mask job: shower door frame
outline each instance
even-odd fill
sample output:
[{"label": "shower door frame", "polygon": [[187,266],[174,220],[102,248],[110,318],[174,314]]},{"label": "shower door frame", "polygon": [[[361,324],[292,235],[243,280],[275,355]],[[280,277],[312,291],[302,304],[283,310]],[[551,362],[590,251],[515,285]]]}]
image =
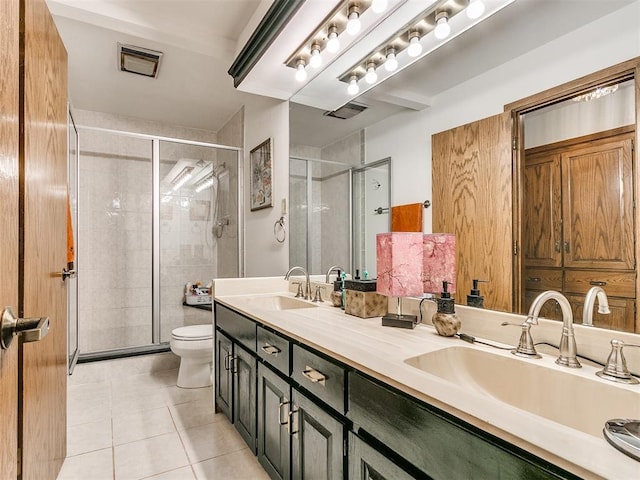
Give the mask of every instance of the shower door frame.
[{"label": "shower door frame", "polygon": [[[137,138],[151,141],[152,184],[152,315],[151,344],[139,346],[117,348],[84,354],[80,352],[78,363],[169,351],[169,342],[161,342],[160,307],[160,165],[160,142],[172,143],[231,151],[235,151],[237,155],[237,177],[238,181],[237,204],[238,232],[238,276],[243,278],[245,274],[244,255],[244,197],[244,149],[240,147],[147,134],[111,129],[78,125],[76,129]],[[78,146],[78,155],[81,156],[81,146]],[[78,238],[82,232],[78,232]]]}]

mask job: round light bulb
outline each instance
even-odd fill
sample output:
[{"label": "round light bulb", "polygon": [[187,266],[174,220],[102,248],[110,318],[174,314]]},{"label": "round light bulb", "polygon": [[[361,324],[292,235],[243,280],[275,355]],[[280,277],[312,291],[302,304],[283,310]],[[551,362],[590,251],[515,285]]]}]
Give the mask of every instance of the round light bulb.
[{"label": "round light bulb", "polygon": [[321,56],[319,47],[316,45],[314,45],[311,51],[311,55],[309,63],[311,67],[315,68],[319,68],[322,64],[322,56]]},{"label": "round light bulb", "polygon": [[347,91],[349,95],[355,95],[360,92],[359,91],[359,86],[357,82],[357,77],[355,75],[351,76],[351,77]]},{"label": "round light bulb", "polygon": [[394,51],[390,51],[386,56],[386,60],[384,65],[386,71],[391,72],[395,71],[398,67],[398,62]]},{"label": "round light bulb", "polygon": [[356,11],[351,11],[348,16],[348,21],[346,26],[346,30],[348,34],[352,35],[356,35],[360,31],[361,25],[359,17],[359,13]]},{"label": "round light bulb", "polygon": [[371,8],[373,12],[378,13],[382,13],[387,8],[388,4],[388,0],[373,0],[371,4]]},{"label": "round light bulb", "polygon": [[413,36],[410,41],[409,45],[407,49],[407,52],[410,57],[416,57],[422,53],[422,46],[420,42],[420,40],[418,36]]},{"label": "round light bulb", "polygon": [[295,79],[300,82],[306,81],[307,77],[307,73],[305,69],[305,62],[302,60],[300,60],[297,65],[297,69],[295,75]]},{"label": "round light bulb", "polygon": [[466,11],[467,16],[471,19],[476,19],[480,17],[484,13],[485,7],[483,0],[470,0]]},{"label": "round light bulb", "polygon": [[337,32],[335,27],[331,27],[329,32],[326,47],[327,51],[331,53],[335,53],[339,50],[340,46],[340,42],[339,41]]},{"label": "round light bulb", "polygon": [[365,80],[368,84],[372,84],[376,82],[378,78],[376,71],[374,66],[368,66],[367,71],[365,75]]},{"label": "round light bulb", "polygon": [[437,24],[434,30],[434,34],[437,39],[441,40],[445,38],[450,34],[451,28],[448,22],[448,18],[447,18],[446,14],[440,17],[437,21]]}]

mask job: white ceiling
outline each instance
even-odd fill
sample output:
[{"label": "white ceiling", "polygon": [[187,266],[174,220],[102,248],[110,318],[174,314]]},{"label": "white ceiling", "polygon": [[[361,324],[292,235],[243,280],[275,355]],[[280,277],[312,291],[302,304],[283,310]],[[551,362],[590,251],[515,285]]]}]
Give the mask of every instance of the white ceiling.
[{"label": "white ceiling", "polygon": [[[243,31],[256,11],[271,0],[250,0],[47,0],[69,55],[69,77],[70,99],[75,108],[100,111],[216,131],[243,105],[251,102],[255,93],[270,95],[281,85],[269,85],[269,64],[253,85],[251,94],[233,88],[233,81],[227,72],[239,48],[238,39],[247,37]],[[427,108],[431,98],[452,87],[636,0],[517,0],[483,23],[461,35],[412,66],[355,100],[371,108],[347,121],[323,116],[324,109],[292,104],[291,142],[320,147],[330,144],[346,135],[400,111]],[[117,67],[117,41],[165,52],[158,79],[152,79],[119,71]],[[281,51],[275,54],[285,59],[291,54],[292,42],[282,42]],[[306,14],[302,20],[303,27],[314,26],[321,21]],[[309,0],[306,4],[315,5],[335,4],[337,0]],[[293,93],[292,101],[304,100],[304,89]],[[414,3],[432,4],[432,0],[407,0]],[[301,21],[287,28],[300,30]]]}]

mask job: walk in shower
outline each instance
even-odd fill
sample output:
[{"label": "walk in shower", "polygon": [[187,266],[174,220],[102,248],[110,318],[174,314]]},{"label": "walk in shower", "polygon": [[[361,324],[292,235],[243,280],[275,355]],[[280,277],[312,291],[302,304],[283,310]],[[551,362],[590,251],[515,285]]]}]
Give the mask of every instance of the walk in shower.
[{"label": "walk in shower", "polygon": [[183,305],[185,285],[198,282],[205,286],[214,278],[241,276],[238,185],[241,178],[241,150],[234,147],[94,128],[80,128],[78,248],[78,337],[80,360],[138,353],[166,349],[173,329],[178,326],[211,323],[211,311]]}]

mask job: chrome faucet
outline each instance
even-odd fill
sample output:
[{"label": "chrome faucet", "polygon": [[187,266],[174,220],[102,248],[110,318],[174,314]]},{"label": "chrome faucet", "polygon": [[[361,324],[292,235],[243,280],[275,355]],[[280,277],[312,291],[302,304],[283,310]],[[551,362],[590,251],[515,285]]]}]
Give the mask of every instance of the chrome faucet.
[{"label": "chrome faucet", "polygon": [[563,316],[563,321],[562,334],[559,347],[559,356],[556,361],[557,364],[568,367],[575,368],[582,367],[577,359],[577,350],[574,333],[573,324],[573,316],[570,303],[565,296],[556,291],[549,290],[541,293],[532,302],[526,322],[538,325],[538,318],[541,308],[548,300],[553,299],[557,301],[561,308]]},{"label": "chrome faucet", "polygon": [[326,276],[325,283],[329,283],[330,279],[330,274],[334,271],[338,272],[345,271],[342,267],[336,265],[331,267],[330,267],[326,274]]},{"label": "chrome faucet", "polygon": [[289,269],[285,275],[284,279],[288,281],[292,272],[296,270],[300,270],[305,275],[306,279],[306,284],[304,300],[309,300],[311,295],[311,287],[310,278],[308,273],[304,267],[298,266],[294,266]]},{"label": "chrome faucet", "polygon": [[586,294],[583,312],[583,320],[582,324],[584,325],[593,326],[593,306],[594,308],[596,297],[598,300],[598,313],[603,314],[610,314],[611,312],[609,308],[608,299],[605,291],[600,286],[594,286]]}]

